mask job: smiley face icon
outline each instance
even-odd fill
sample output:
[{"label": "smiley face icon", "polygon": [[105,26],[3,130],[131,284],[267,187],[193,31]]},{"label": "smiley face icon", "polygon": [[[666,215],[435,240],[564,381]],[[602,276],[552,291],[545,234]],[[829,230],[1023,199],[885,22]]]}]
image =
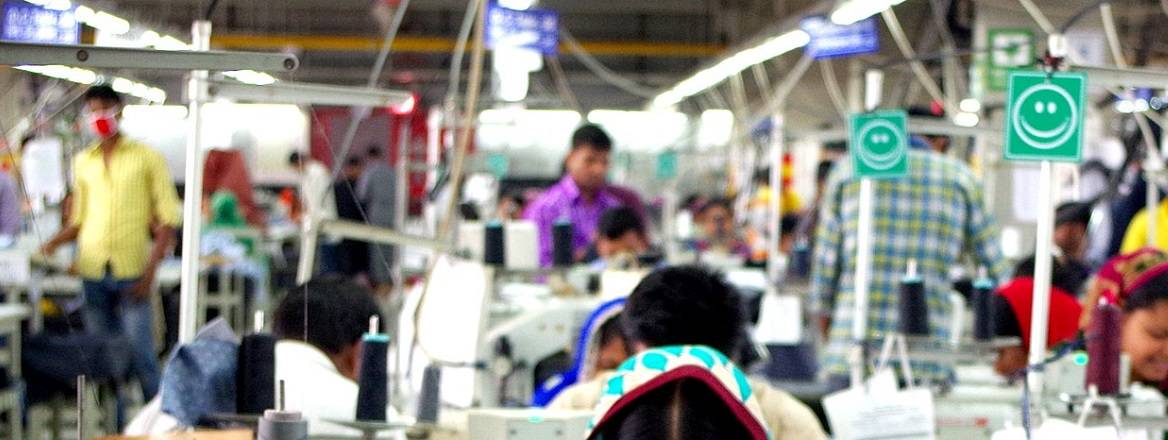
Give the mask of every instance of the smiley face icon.
[{"label": "smiley face icon", "polygon": [[1010,117],[1018,135],[1027,145],[1040,150],[1050,150],[1060,147],[1070,139],[1075,133],[1080,110],[1070,94],[1061,88],[1049,83],[1040,83],[1027,88],[1018,98],[1013,106]]},{"label": "smiley face icon", "polygon": [[858,138],[862,145],[858,152],[859,158],[866,165],[876,170],[887,170],[897,165],[905,154],[905,139],[896,126],[887,120],[879,119],[873,119],[863,126],[859,133]]}]

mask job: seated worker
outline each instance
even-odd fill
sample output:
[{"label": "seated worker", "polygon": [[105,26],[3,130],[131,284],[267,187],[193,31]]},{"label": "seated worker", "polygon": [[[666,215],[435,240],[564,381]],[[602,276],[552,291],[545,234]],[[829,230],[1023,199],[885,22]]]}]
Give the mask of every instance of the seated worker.
[{"label": "seated worker", "polygon": [[1119,297],[1119,305],[1123,311],[1122,344],[1123,352],[1129,356],[1131,364],[1131,381],[1150,386],[1168,395],[1168,263],[1163,263],[1132,274],[1131,287]]},{"label": "seated worker", "polygon": [[600,270],[610,268],[618,269],[638,266],[637,257],[651,251],[647,232],[641,218],[634,209],[627,207],[618,207],[606,210],[599,220],[594,248],[590,250],[587,259],[594,268]]},{"label": "seated worker", "polygon": [[626,301],[624,297],[605,302],[595,309],[582,326],[576,346],[574,360],[570,369],[562,373],[553,376],[538,386],[532,400],[532,406],[545,407],[560,393],[576,383],[590,381],[599,373],[613,370],[629,357],[629,349],[621,328],[620,317]]},{"label": "seated worker", "polygon": [[1091,221],[1092,207],[1091,203],[1075,202],[1067,202],[1058,206],[1056,210],[1056,216],[1053,240],[1061,255],[1060,261],[1067,266],[1069,276],[1073,276],[1085,282],[1091,276],[1092,268],[1086,261],[1086,254],[1088,242],[1088,229]]},{"label": "seated worker", "polygon": [[736,229],[732,200],[722,198],[710,201],[700,208],[696,215],[697,231],[697,238],[691,242],[689,247],[693,250],[704,254],[708,253],[734,256],[749,259],[751,255],[751,248],[738,234]]},{"label": "seated worker", "polygon": [[[605,392],[595,409],[588,440],[622,440],[745,439],[766,440],[770,438],[760,400],[743,372],[717,350],[702,346],[670,346],[647,350],[622,364],[616,374],[607,381]],[[772,438],[797,438],[789,432]]]},{"label": "seated worker", "polygon": [[1103,265],[1096,276],[1092,280],[1086,294],[1081,303],[1084,307],[1083,315],[1080,321],[1080,328],[1086,328],[1089,324],[1095,306],[1101,299],[1105,299],[1110,303],[1118,303],[1119,295],[1129,289],[1126,285],[1125,274],[1137,272],[1163,263],[1168,262],[1168,254],[1158,249],[1148,247],[1129,254],[1116,256]]},{"label": "seated worker", "polygon": [[[1035,258],[1031,257],[1019,263],[1014,272],[1014,278],[996,290],[993,300],[993,328],[997,337],[1021,337],[1022,345],[999,349],[993,368],[1000,375],[1010,377],[1027,366],[1030,342],[1034,281],[1034,266]],[[1052,257],[1052,283],[1050,295],[1049,324],[1046,345],[1047,349],[1076,337],[1082,307],[1072,293],[1079,289],[1081,282],[1072,274],[1074,270]]]},{"label": "seated worker", "polygon": [[[273,325],[273,334],[278,340],[275,349],[275,378],[285,382],[285,405],[288,410],[300,411],[309,422],[309,434],[315,436],[328,435],[354,435],[355,431],[322,421],[326,419],[339,420],[355,420],[358,391],[357,379],[360,344],[363,334],[369,330],[370,316],[382,316],[370,290],[338,275],[324,275],[288,292],[276,309]],[[394,418],[394,411],[390,407],[388,415]]]},{"label": "seated worker", "polygon": [[[697,266],[681,266],[660,269],[647,276],[634,290],[627,300],[621,323],[632,353],[643,353],[651,348],[679,345],[703,345],[723,353],[736,353],[743,344],[744,317],[738,294],[721,276]],[[785,392],[772,388],[765,382],[752,379],[746,379],[760,406],[762,418],[774,439],[824,439],[825,435],[819,422],[811,410]],[[589,382],[581,383],[564,391],[550,404],[549,409],[592,409],[604,394],[608,381],[617,373],[605,372]]]}]

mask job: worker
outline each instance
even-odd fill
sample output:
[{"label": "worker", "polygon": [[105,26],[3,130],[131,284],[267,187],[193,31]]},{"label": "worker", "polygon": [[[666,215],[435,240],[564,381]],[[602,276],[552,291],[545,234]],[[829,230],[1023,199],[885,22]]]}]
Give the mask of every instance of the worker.
[{"label": "worker", "polygon": [[571,147],[564,164],[565,174],[560,181],[530,204],[525,213],[525,218],[535,222],[539,236],[539,255],[541,266],[550,266],[553,262],[552,230],[554,223],[560,220],[569,220],[573,227],[572,245],[575,259],[582,260],[590,244],[594,242],[600,217],[606,210],[620,206],[630,206],[644,219],[645,210],[640,198],[630,190],[606,183],[613,140],[599,126],[588,124],[577,129],[572,136]]},{"label": "worker", "polygon": [[[899,282],[905,274],[909,260],[917,260],[929,307],[929,326],[932,337],[947,338],[952,318],[949,303],[949,269],[960,265],[966,253],[972,253],[976,264],[986,268],[991,279],[1002,279],[1006,267],[998,245],[998,231],[994,220],[986,210],[982,187],[968,166],[943,154],[949,143],[947,137],[920,137],[922,143],[908,152],[908,177],[874,181],[871,272],[866,337],[879,338],[898,329],[897,307]],[[854,343],[852,331],[855,298],[856,246],[858,235],[860,180],[854,176],[851,162],[841,161],[831,175],[825,189],[816,238],[816,262],[813,267],[811,308],[820,314],[820,329],[828,341],[824,365],[834,388],[841,389],[847,386],[849,367],[847,355]],[[938,363],[914,363],[915,377],[932,379],[934,383],[944,382],[950,375],[948,369]]]},{"label": "worker", "polygon": [[[309,422],[309,434],[315,436],[351,435],[354,433],[323,420],[353,421],[356,413],[358,392],[357,379],[362,335],[369,330],[370,317],[381,317],[380,310],[371,293],[366,289],[339,275],[323,275],[289,291],[276,308],[273,325],[273,334],[278,340],[275,349],[275,378],[284,383],[285,403],[286,410],[299,411]],[[388,414],[394,414],[391,407]]]},{"label": "worker", "polygon": [[1122,349],[1131,361],[1131,381],[1148,385],[1163,392],[1168,392],[1168,263],[1162,262],[1156,265],[1131,267],[1125,275],[1127,288],[1117,297],[1117,304],[1123,311],[1124,317],[1122,321]]},{"label": "worker", "polygon": [[[719,275],[696,265],[659,269],[642,280],[627,299],[622,316],[624,334],[631,352],[643,353],[652,348],[686,345],[701,345],[719,353],[717,357],[726,358],[728,353],[738,353],[744,344],[745,319],[738,292]],[[811,410],[788,394],[773,388],[764,381],[747,378],[747,382],[759,404],[765,425],[775,439],[824,439],[825,435],[819,422]],[[550,405],[549,409],[592,409],[603,395],[607,384],[617,373],[607,372],[596,376],[593,380],[581,383],[562,392]]]},{"label": "worker", "polygon": [[606,389],[595,408],[588,440],[709,439],[745,439],[759,440],[799,438],[788,432],[773,434],[767,427],[759,396],[742,371],[716,350],[702,346],[671,346],[647,350],[622,364],[619,370],[606,384]]},{"label": "worker", "polygon": [[[1131,253],[1149,245],[1148,236],[1149,221],[1147,207],[1139,211],[1130,222],[1123,237],[1120,253],[1125,254]],[[1156,208],[1155,243],[1150,246],[1163,250],[1168,251],[1168,199],[1164,199]]]},{"label": "worker", "polygon": [[698,237],[690,242],[689,249],[704,254],[710,254],[739,257],[744,260],[751,258],[751,248],[739,234],[735,219],[732,200],[724,198],[720,198],[709,201],[697,211],[696,218]]},{"label": "worker", "polygon": [[[1028,365],[1034,285],[1034,271],[1035,259],[1031,257],[1019,263],[1014,270],[1014,278],[996,289],[993,299],[993,329],[996,336],[1021,338],[1021,345],[1000,348],[994,366],[994,371],[1003,376],[1012,377]],[[1050,348],[1074,338],[1079,328],[1079,320],[1083,308],[1074,296],[1081,286],[1082,280],[1069,276],[1075,269],[1059,262],[1058,258],[1052,258],[1052,283],[1049,304],[1049,315],[1046,347]]]},{"label": "worker", "polygon": [[617,268],[637,266],[637,257],[647,253],[651,249],[644,223],[633,209],[624,206],[607,210],[601,217],[596,234],[595,253],[594,258],[586,258],[594,268],[602,270],[608,268]]},{"label": "worker", "polygon": [[[302,212],[298,220],[304,229],[320,227],[320,222],[337,219],[337,207],[331,174],[325,165],[299,152],[292,152],[289,157],[289,163],[300,176],[298,191]],[[328,235],[322,235],[320,241],[319,258],[321,270],[324,274],[339,271],[336,254],[338,240]]]},{"label": "worker", "polygon": [[[334,187],[338,218],[357,223],[364,223],[367,217],[356,189],[364,169],[364,161],[358,157],[351,157],[344,162],[339,180],[334,183]],[[338,265],[338,272],[351,277],[358,276],[365,276],[368,272],[370,265],[370,252],[366,241],[344,238],[340,242],[337,248]]]},{"label": "worker", "polygon": [[[67,242],[78,241],[76,269],[83,281],[86,330],[99,334],[123,334],[131,341],[133,348],[133,369],[141,385],[144,398],[148,401],[157,391],[159,376],[158,361],[153,338],[153,313],[150,300],[156,271],[168,248],[180,219],[178,196],[163,156],[151,148],[123,136],[118,129],[123,101],[121,96],[108,86],[98,84],[84,93],[84,119],[89,129],[98,139],[94,145],[78,153],[73,162],[73,206],[70,223],[43,246],[47,256]],[[153,247],[148,246],[153,235]]]},{"label": "worker", "polygon": [[1091,203],[1083,202],[1066,202],[1061,204],[1056,208],[1055,225],[1053,236],[1054,243],[1064,262],[1073,273],[1083,281],[1090,277],[1092,270],[1086,259],[1086,253],[1089,240],[1088,233],[1094,208]]},{"label": "worker", "polygon": [[[366,157],[366,167],[358,185],[357,193],[364,204],[369,224],[384,228],[393,228],[395,224],[397,192],[397,174],[386,159],[380,148],[375,145],[369,148]],[[392,246],[384,244],[369,244],[369,277],[375,293],[382,297],[391,293],[394,282],[391,271],[396,249]]]}]

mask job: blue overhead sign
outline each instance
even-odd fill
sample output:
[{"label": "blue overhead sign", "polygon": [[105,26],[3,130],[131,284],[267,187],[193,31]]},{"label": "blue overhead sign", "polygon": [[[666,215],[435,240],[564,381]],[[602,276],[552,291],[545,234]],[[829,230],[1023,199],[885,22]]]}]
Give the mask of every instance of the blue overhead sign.
[{"label": "blue overhead sign", "polygon": [[555,11],[544,9],[514,10],[506,8],[492,2],[488,7],[486,22],[486,44],[489,49],[508,48],[522,48],[536,50],[544,54],[551,55],[558,53],[559,37],[559,16]]},{"label": "blue overhead sign", "polygon": [[821,59],[874,53],[879,51],[879,34],[875,18],[869,18],[851,25],[842,26],[834,24],[825,16],[815,16],[803,19],[800,23],[801,29],[807,33],[811,39],[806,49],[816,60]]},{"label": "blue overhead sign", "polygon": [[0,29],[0,40],[24,42],[61,44],[78,44],[80,37],[79,25],[72,10],[54,10],[22,1],[6,0],[3,7],[3,17]]}]

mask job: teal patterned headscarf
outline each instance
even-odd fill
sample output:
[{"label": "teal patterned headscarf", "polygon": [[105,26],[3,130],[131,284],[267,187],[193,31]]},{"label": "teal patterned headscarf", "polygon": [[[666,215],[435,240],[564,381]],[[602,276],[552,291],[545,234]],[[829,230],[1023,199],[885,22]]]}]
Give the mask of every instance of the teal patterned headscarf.
[{"label": "teal patterned headscarf", "polygon": [[664,385],[685,379],[696,380],[708,386],[715,395],[719,396],[735,416],[752,435],[753,440],[770,440],[759,402],[755,397],[745,374],[724,355],[717,350],[703,345],[659,347],[645,351],[625,361],[605,385],[589,427],[588,440],[597,440],[602,427],[624,408],[635,402],[639,397]]}]

